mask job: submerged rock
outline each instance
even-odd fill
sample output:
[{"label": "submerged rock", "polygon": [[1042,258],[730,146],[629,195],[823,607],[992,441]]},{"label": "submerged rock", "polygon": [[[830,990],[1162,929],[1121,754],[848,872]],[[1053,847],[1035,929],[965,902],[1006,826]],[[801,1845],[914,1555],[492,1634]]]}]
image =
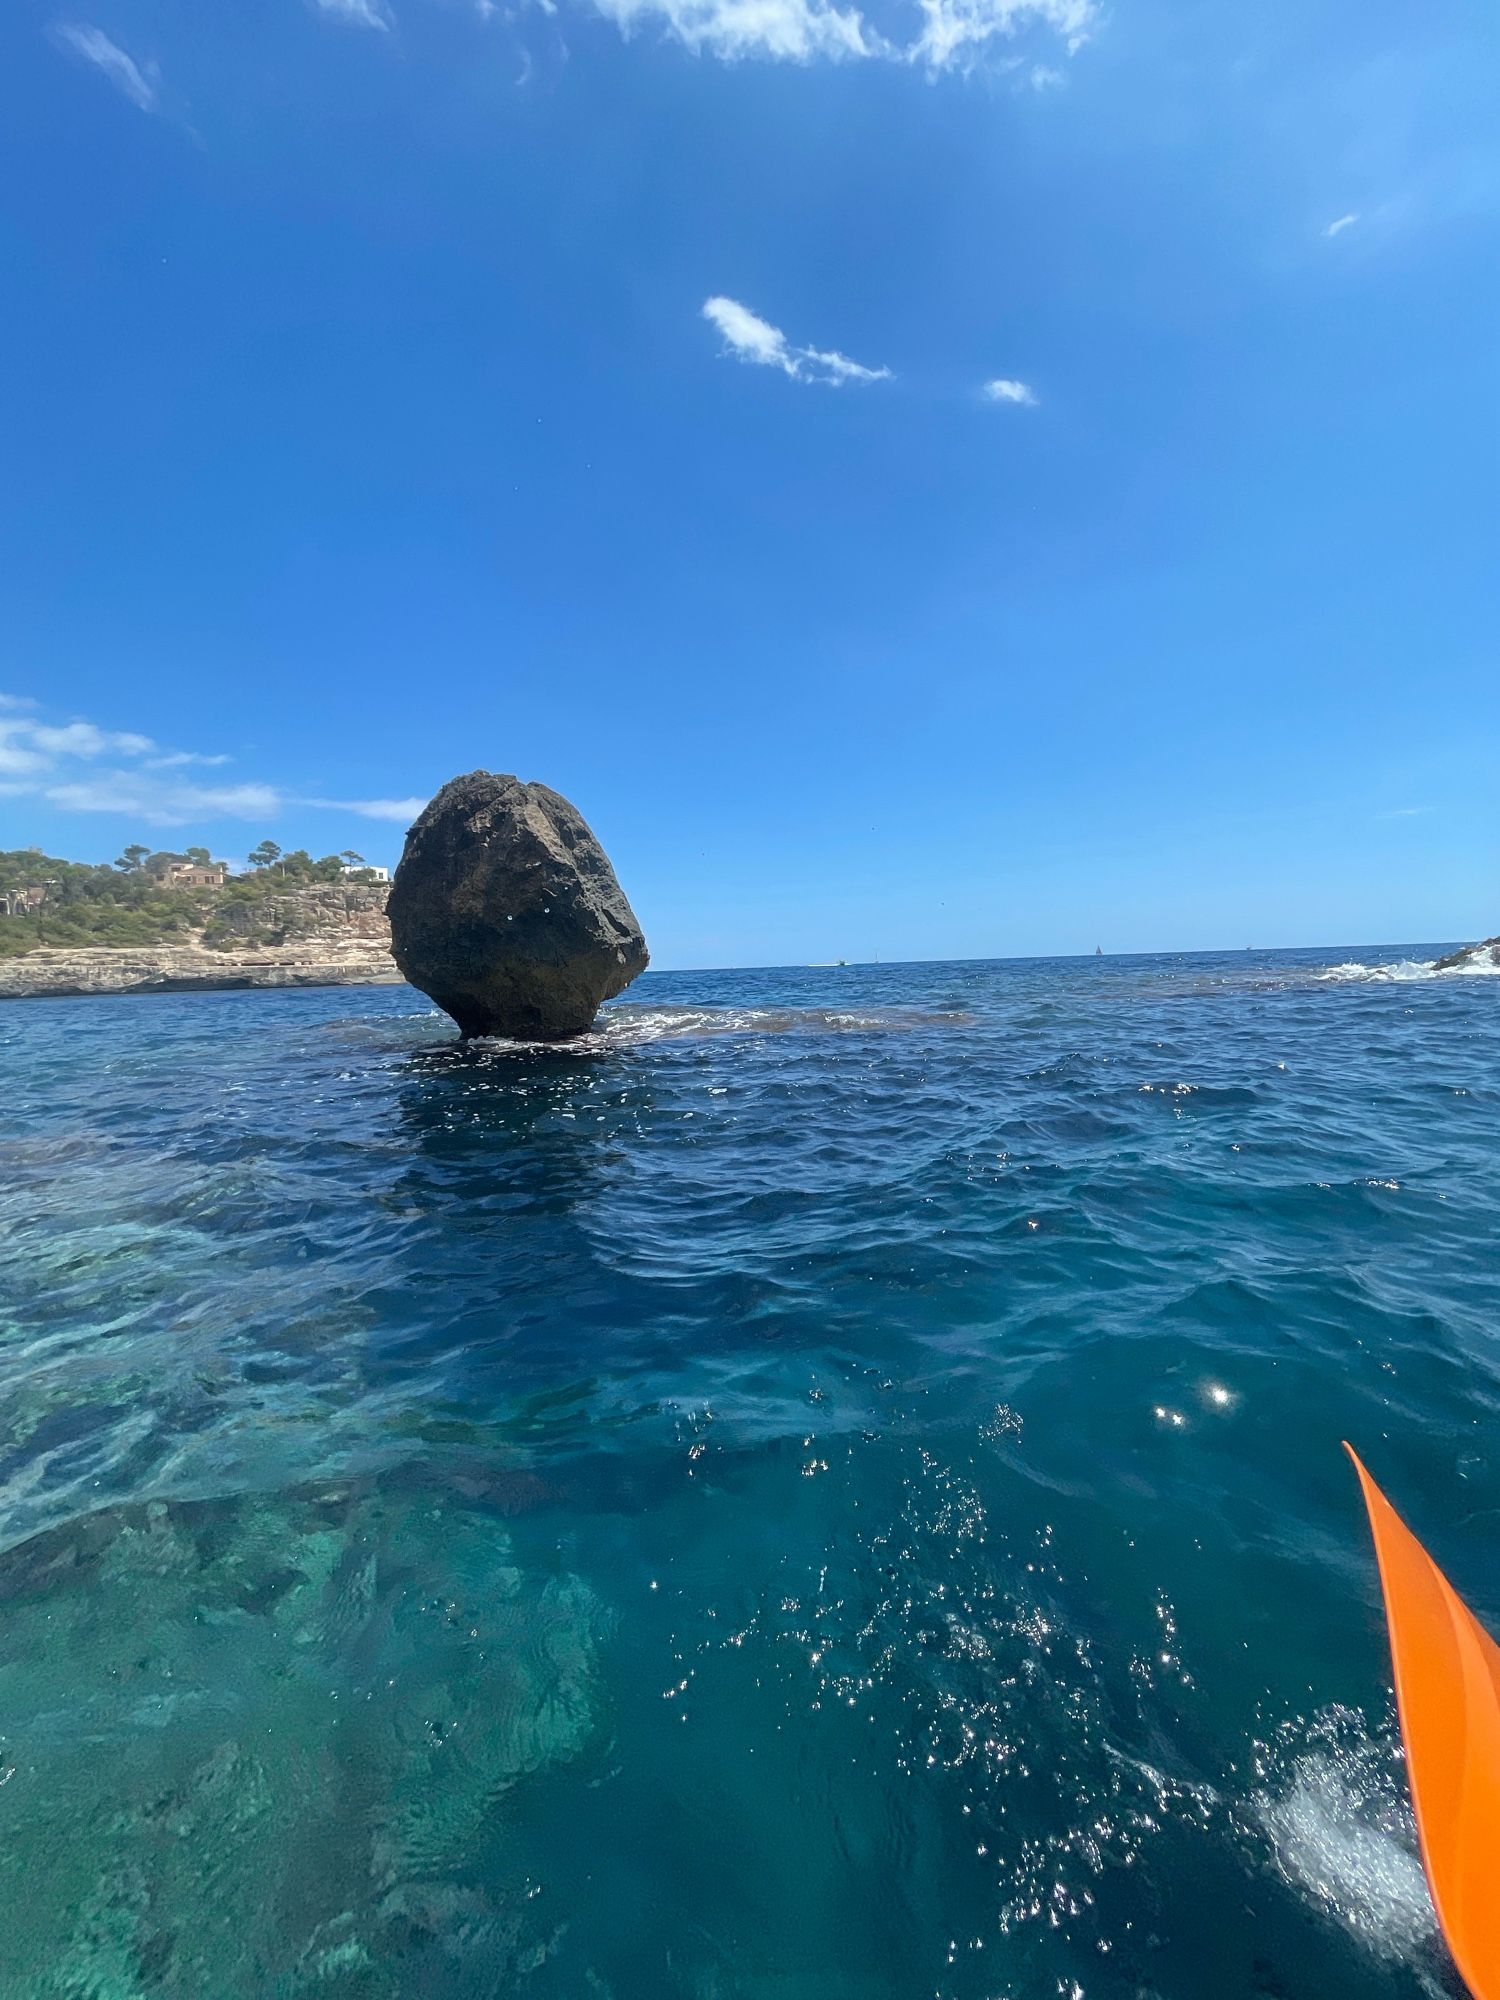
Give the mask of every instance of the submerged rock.
[{"label": "submerged rock", "polygon": [[1473,971],[1500,970],[1500,935],[1463,948],[1436,961],[1433,970],[1438,971]]},{"label": "submerged rock", "polygon": [[549,787],[478,770],[446,784],[412,825],[389,898],[393,954],[403,975],[453,1017],[464,1036],[489,1035],[548,1042],[573,1037],[589,1028],[602,1001],[621,992],[649,963],[644,935],[603,850],[576,808]]},{"label": "submerged rock", "polygon": [[505,1871],[502,1803],[528,1778],[562,1771],[583,1757],[602,1719],[597,1669],[605,1609],[579,1575],[526,1563],[492,1509],[453,1504],[430,1482],[431,1460],[411,1464],[407,1484],[354,1477],[273,1494],[127,1503],[78,1516],[0,1556],[0,1783],[7,1848],[0,1878],[0,1993],[7,2000],[313,2000],[460,2000],[525,1991],[556,1924]]}]

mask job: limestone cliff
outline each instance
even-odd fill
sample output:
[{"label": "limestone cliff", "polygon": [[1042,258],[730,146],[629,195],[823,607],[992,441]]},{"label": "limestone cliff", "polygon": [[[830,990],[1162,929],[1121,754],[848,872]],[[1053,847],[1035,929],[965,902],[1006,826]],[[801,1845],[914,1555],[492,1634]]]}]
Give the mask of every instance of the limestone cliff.
[{"label": "limestone cliff", "polygon": [[0,998],[382,983],[398,983],[401,977],[391,956],[385,887],[325,885],[216,909],[205,928],[174,943],[135,948],[41,947],[19,956],[0,959]]}]

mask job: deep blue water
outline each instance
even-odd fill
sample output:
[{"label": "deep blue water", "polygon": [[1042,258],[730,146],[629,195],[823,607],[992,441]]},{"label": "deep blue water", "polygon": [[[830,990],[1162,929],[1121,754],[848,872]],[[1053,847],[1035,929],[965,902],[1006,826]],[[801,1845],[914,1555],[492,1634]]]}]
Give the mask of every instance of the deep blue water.
[{"label": "deep blue water", "polygon": [[25,1003],[0,1011],[0,1995],[91,1999],[538,1995],[538,2000],[1235,2000],[1251,1995],[1377,2000],[1451,1990],[1411,1848],[1371,1555],[1340,1437],[1351,1437],[1484,1616],[1500,1613],[1500,983],[1421,974],[1407,950],[647,975],[588,1044],[549,1052],[454,1044],[447,1024],[406,988]]}]

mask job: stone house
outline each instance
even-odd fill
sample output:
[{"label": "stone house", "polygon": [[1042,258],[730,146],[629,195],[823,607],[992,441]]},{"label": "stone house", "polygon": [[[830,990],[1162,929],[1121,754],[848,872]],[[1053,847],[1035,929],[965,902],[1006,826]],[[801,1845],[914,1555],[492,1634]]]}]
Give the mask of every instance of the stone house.
[{"label": "stone house", "polygon": [[163,888],[222,888],[225,883],[227,871],[223,863],[200,864],[187,861],[172,861],[152,869],[151,878],[155,886]]},{"label": "stone house", "polygon": [[0,891],[0,916],[7,917],[25,916],[42,907],[48,899],[48,885],[40,884],[20,887],[9,891]]}]

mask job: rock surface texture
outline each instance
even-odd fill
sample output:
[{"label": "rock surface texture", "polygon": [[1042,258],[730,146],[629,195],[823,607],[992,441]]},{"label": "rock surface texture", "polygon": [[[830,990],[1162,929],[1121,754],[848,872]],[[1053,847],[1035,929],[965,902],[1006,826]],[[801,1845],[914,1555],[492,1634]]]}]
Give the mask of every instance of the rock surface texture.
[{"label": "rock surface texture", "polygon": [[515,776],[477,771],[447,783],[411,827],[390,894],[392,950],[403,975],[453,1017],[463,1035],[549,1041],[566,1039],[588,1030],[602,1001],[620,993],[649,963],[641,928],[599,843],[575,807],[547,786],[520,782]]}]

